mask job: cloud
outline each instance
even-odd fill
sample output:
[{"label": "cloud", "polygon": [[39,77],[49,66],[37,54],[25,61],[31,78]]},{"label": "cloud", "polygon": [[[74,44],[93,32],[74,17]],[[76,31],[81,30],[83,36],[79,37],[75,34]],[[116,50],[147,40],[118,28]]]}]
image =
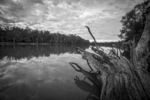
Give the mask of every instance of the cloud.
[{"label": "cloud", "polygon": [[43,0],[31,0],[31,2],[40,4],[44,4]]},{"label": "cloud", "polygon": [[5,5],[9,3],[10,2],[12,1],[10,0],[0,0],[0,4],[3,5]]},{"label": "cloud", "polygon": [[21,27],[25,27],[27,26],[34,29],[47,30],[51,31],[52,32],[56,32],[58,31],[65,34],[76,34],[81,36],[86,39],[91,39],[91,38],[87,33],[87,31],[84,26],[86,25],[90,26],[93,31],[96,35],[97,39],[118,39],[117,34],[118,36],[121,25],[120,21],[122,16],[128,11],[132,9],[134,5],[142,1],[140,0],[0,0],[0,24],[2,25],[6,24],[7,25],[15,25]]},{"label": "cloud", "polygon": [[32,10],[35,6],[37,4],[43,4],[43,1],[41,0],[22,0],[24,1],[20,0],[1,0],[0,3],[1,12],[3,12],[3,16],[4,14],[5,18],[9,18],[8,17],[12,19],[12,20],[17,18],[18,19],[25,19],[22,17],[30,16],[31,9]]},{"label": "cloud", "polygon": [[6,23],[15,23],[13,20],[4,18],[5,17],[0,16],[0,20]]}]

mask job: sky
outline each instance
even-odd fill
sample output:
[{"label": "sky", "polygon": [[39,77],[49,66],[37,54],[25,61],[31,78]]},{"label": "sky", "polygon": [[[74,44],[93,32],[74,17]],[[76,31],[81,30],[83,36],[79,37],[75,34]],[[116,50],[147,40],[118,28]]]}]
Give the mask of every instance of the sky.
[{"label": "sky", "polygon": [[17,26],[23,28],[28,27],[34,29],[43,30],[47,30],[51,32],[58,32],[64,34],[75,34],[80,36],[85,39],[92,40],[92,39],[87,30],[84,26],[89,26],[91,30],[97,41],[115,41],[119,40],[118,34],[119,36],[122,25],[120,21],[122,17],[123,16],[128,12],[133,9],[134,6],[139,3],[143,1],[144,0],[0,0],[0,26]]}]

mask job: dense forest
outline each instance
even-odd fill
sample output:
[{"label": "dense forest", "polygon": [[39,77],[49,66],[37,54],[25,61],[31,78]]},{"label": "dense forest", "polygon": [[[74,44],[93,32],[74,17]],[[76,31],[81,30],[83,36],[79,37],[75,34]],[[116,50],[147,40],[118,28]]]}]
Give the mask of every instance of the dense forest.
[{"label": "dense forest", "polygon": [[11,43],[15,44],[20,43],[36,43],[40,44],[44,43],[53,44],[57,44],[74,45],[89,44],[89,41],[88,40],[84,40],[84,39],[76,35],[72,34],[67,35],[61,34],[57,32],[58,33],[50,33],[49,31],[45,31],[33,30],[27,27],[25,29],[17,27],[7,27],[5,28],[0,28],[0,40],[1,44]]}]

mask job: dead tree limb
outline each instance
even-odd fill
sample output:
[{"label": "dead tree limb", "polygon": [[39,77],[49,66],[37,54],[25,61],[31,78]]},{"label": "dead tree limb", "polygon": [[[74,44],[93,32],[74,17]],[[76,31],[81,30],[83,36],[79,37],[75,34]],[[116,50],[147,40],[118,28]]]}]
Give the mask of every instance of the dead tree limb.
[{"label": "dead tree limb", "polygon": [[88,31],[93,39],[96,47],[98,48],[97,42],[90,29],[88,26],[84,26],[88,29]]},{"label": "dead tree limb", "polygon": [[[84,26],[88,29],[89,34],[90,34],[94,41],[95,46],[98,50],[99,48],[97,44],[97,41],[96,40],[89,27],[88,26]],[[102,51],[104,50],[100,47],[100,48]]]}]

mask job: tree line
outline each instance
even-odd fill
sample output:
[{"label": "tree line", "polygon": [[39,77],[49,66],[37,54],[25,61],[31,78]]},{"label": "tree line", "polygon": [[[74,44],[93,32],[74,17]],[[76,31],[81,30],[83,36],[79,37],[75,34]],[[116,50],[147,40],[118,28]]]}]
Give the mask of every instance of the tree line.
[{"label": "tree line", "polygon": [[76,35],[72,34],[67,35],[63,34],[58,33],[60,32],[54,33],[52,33],[48,31],[40,31],[36,29],[36,30],[31,29],[28,27],[25,28],[25,29],[17,27],[9,27],[1,28],[0,26],[0,42],[3,43],[7,43],[5,42],[12,43],[40,43],[57,44],[74,45],[85,44],[89,44],[89,41],[82,38]]},{"label": "tree line", "polygon": [[[10,45],[8,46],[3,46],[1,47],[0,45],[0,59],[4,59],[2,58],[7,57],[7,59],[19,59],[17,60],[24,58],[31,59],[29,58],[38,57],[44,56],[48,57],[52,54],[58,55],[66,53],[75,54],[76,52],[75,53],[76,47],[76,45],[69,46],[65,45],[61,46],[60,44],[60,46],[56,45],[53,46],[49,45],[51,46],[47,45],[38,45],[40,46],[32,45],[33,46],[29,45],[21,45],[23,46],[17,45]],[[82,47],[84,49],[88,48],[88,45],[83,46],[82,44],[82,46],[78,46],[78,47]]]}]

